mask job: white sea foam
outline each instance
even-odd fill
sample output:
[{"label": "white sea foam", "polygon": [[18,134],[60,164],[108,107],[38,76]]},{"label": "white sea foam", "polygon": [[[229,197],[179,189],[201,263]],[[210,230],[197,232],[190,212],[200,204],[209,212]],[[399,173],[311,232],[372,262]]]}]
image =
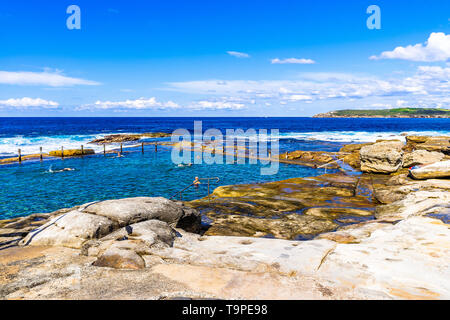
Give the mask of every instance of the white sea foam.
[{"label": "white sea foam", "polygon": [[[103,152],[103,145],[87,144],[92,140],[100,138],[113,133],[90,135],[69,135],[28,137],[24,136],[4,137],[0,137],[0,157],[13,156],[17,155],[19,147],[23,155],[39,153],[39,148],[43,146],[43,152],[47,153],[54,150],[60,150],[62,145],[66,149],[79,149],[82,145],[86,148],[94,149],[96,153]],[[345,131],[302,132],[295,132],[279,133],[279,139],[286,139],[328,141],[342,143],[355,143],[374,142],[379,139],[396,139],[405,140],[405,134],[410,135],[425,135],[429,136],[446,135],[450,135],[450,131],[430,131],[386,132]],[[117,148],[118,144],[107,145],[106,150]],[[249,136],[250,140],[256,141],[257,136]],[[270,134],[270,130],[268,130],[268,139],[271,139]],[[247,136],[238,136],[233,138],[244,138]],[[226,131],[223,131],[224,136]],[[120,134],[127,134],[122,132]]]},{"label": "white sea foam", "polygon": [[[86,148],[93,149],[97,152],[103,152],[103,145],[87,144],[92,140],[103,137],[105,134],[99,135],[71,135],[49,136],[38,136],[34,137],[26,136],[0,137],[0,157],[15,156],[18,154],[18,149],[20,149],[23,155],[39,153],[41,147],[43,148],[43,152],[46,153],[56,150],[60,150],[62,146],[66,149],[80,149],[82,144]],[[111,145],[106,147],[106,151],[113,149],[117,146]]]},{"label": "white sea foam", "polygon": [[313,140],[339,142],[357,142],[355,143],[374,142],[380,139],[397,139],[405,141],[405,135],[420,135],[429,136],[450,135],[450,131],[418,131],[396,132],[391,131],[383,132],[348,131],[325,131],[323,132],[314,132],[296,133],[296,132],[280,134],[280,138],[284,139]]},{"label": "white sea foam", "polygon": [[[278,135],[279,139],[289,139],[319,141],[328,141],[342,143],[357,143],[374,142],[380,139],[392,140],[397,139],[405,142],[405,135],[420,135],[429,136],[450,135],[450,131],[426,131],[388,132],[376,132],[354,131],[323,131],[321,132],[295,132],[281,133]],[[252,135],[248,136],[244,135],[237,135],[228,138],[242,139],[246,138],[254,141],[259,138],[257,135]],[[269,129],[267,138],[271,140],[270,131]]]}]

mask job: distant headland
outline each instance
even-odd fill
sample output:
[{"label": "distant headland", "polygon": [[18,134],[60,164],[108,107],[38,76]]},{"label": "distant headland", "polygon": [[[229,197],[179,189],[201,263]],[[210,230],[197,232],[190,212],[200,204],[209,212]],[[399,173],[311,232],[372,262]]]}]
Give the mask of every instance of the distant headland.
[{"label": "distant headland", "polygon": [[397,108],[395,109],[389,109],[367,110],[342,110],[332,111],[325,113],[318,114],[313,117],[318,118],[450,118],[450,109],[426,108]]}]

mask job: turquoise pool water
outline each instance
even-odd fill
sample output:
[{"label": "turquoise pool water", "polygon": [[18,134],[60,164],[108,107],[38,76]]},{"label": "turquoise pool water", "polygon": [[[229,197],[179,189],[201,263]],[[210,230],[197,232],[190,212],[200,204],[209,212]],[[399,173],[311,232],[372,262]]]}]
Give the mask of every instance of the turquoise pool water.
[{"label": "turquoise pool water", "polygon": [[[292,165],[280,164],[278,175],[264,176],[259,173],[261,165],[239,164],[230,165],[224,164],[218,164],[210,165],[204,164],[187,167],[179,167],[171,162],[171,148],[160,148],[157,154],[150,145],[144,155],[139,151],[128,153],[121,159],[112,154],[106,156],[99,155],[61,160],[52,160],[29,162],[25,162],[21,165],[9,165],[0,167],[0,219],[4,219],[36,213],[51,212],[61,208],[70,207],[93,201],[141,196],[157,196],[170,197],[179,190],[192,183],[195,177],[219,177],[220,181],[211,185],[211,192],[216,186],[245,183],[275,181],[295,177],[302,177],[319,175],[324,173],[325,169],[315,169]],[[207,187],[204,183],[199,189],[191,188],[184,193],[183,200],[190,200],[207,196]],[[55,172],[64,168],[73,168],[75,171]]]}]

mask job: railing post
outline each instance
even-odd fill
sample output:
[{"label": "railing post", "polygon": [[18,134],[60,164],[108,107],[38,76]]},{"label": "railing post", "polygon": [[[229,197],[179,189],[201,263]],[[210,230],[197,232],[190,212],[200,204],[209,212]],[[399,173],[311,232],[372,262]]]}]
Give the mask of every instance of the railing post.
[{"label": "railing post", "polygon": [[84,156],[84,148],[82,144],[81,147],[81,155]]},{"label": "railing post", "polygon": [[120,152],[122,155],[123,151],[123,145],[121,142],[120,147]]},{"label": "railing post", "polygon": [[106,146],[104,143],[103,146],[104,147],[103,150],[104,148],[103,153],[104,151],[104,156],[106,156]]},{"label": "railing post", "polygon": [[144,142],[142,142],[142,154],[144,154]]},{"label": "railing post", "polygon": [[22,162],[21,149],[18,149],[18,158],[20,164]]},{"label": "railing post", "polygon": [[158,150],[158,145],[159,144],[155,143],[155,152],[159,151]]},{"label": "railing post", "polygon": [[210,180],[208,177],[208,200],[210,203]]},{"label": "railing post", "polygon": [[44,160],[43,159],[43,155],[42,152],[43,148],[41,146],[40,148],[40,161]]},{"label": "railing post", "polygon": [[64,148],[62,145],[61,149],[62,153],[62,154],[61,156],[63,160],[64,158]]}]

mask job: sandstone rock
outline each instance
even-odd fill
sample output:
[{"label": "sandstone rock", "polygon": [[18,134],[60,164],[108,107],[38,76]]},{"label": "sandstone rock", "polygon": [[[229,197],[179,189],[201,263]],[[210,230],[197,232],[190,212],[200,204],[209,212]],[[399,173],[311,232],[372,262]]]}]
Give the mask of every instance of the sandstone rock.
[{"label": "sandstone rock", "polygon": [[417,179],[421,179],[444,178],[449,178],[450,176],[450,160],[448,161],[444,161],[438,162],[418,168],[410,171],[413,178]]},{"label": "sandstone rock", "polygon": [[402,163],[402,159],[403,153],[402,151],[403,143],[399,141],[383,141],[361,148],[360,153],[361,167],[361,171],[365,172],[374,173],[392,173],[396,171],[401,167]]},{"label": "sandstone rock", "polygon": [[408,168],[413,166],[420,165],[429,164],[441,161],[445,156],[445,155],[439,152],[431,152],[424,150],[417,150],[410,153],[404,154],[403,159],[403,167]]},{"label": "sandstone rock", "polygon": [[335,230],[339,225],[331,219],[322,219],[311,216],[294,214],[284,215],[281,219],[271,219],[261,218],[257,219],[238,215],[226,215],[216,217],[211,227],[206,231],[205,235],[247,236],[258,237],[273,237],[281,239],[307,239],[323,232]]},{"label": "sandstone rock", "polygon": [[353,152],[344,156],[342,159],[343,162],[348,164],[355,169],[357,169],[359,170],[361,165],[360,156],[360,150]]},{"label": "sandstone rock", "polygon": [[368,146],[374,144],[372,143],[361,143],[359,144],[348,144],[342,147],[339,151],[339,152],[346,153],[352,153],[358,151],[360,151],[362,147]]},{"label": "sandstone rock", "polygon": [[428,136],[407,136],[406,139],[407,143],[415,143],[415,144],[419,143],[423,143],[427,141],[430,137]]},{"label": "sandstone rock", "polygon": [[74,210],[53,219],[36,230],[28,234],[21,242],[22,245],[49,246],[65,246],[75,248],[81,248],[83,243],[88,240],[102,237],[108,234],[118,227],[117,223],[107,218]]},{"label": "sandstone rock", "polygon": [[[80,149],[75,149],[71,150],[64,150],[64,157],[70,157],[86,155],[90,155],[95,154],[95,151],[92,149],[84,149],[83,151]],[[57,151],[53,151],[49,152],[49,156],[56,157],[62,157],[63,152],[61,151],[63,150],[55,150]]]},{"label": "sandstone rock", "polygon": [[112,246],[103,253],[93,264],[94,266],[101,267],[108,267],[118,269],[141,269],[145,268],[145,263],[144,259],[133,250],[123,247]]},{"label": "sandstone rock", "polygon": [[[21,241],[22,245],[34,245],[63,246],[75,248],[82,248],[84,244],[90,240],[102,239],[102,241],[115,240],[126,237],[141,240],[149,246],[168,246],[172,245],[175,233],[169,224],[173,227],[180,226],[190,230],[199,230],[201,222],[199,213],[194,209],[186,207],[178,203],[162,198],[131,198],[129,199],[113,200],[86,204],[75,210],[57,216],[50,221],[30,233]],[[21,233],[23,235],[30,230],[4,229],[9,235]]]},{"label": "sandstone rock", "polygon": [[402,199],[389,204],[377,207],[375,211],[375,215],[378,220],[389,221],[395,222],[414,216],[424,216],[430,213],[435,213],[440,210],[446,208],[450,202],[450,192],[447,190],[443,190],[435,188],[430,191],[420,191],[410,192]]},{"label": "sandstone rock", "polygon": [[197,218],[200,215],[195,211],[188,209],[177,203],[161,197],[155,198],[139,197],[137,198],[130,198],[115,200],[111,200],[94,203],[87,206],[84,210],[86,212],[105,217],[117,222],[120,226],[124,226],[142,221],[154,219],[166,222],[175,227],[179,221],[188,216],[194,224],[196,223],[200,224]]},{"label": "sandstone rock", "polygon": [[408,151],[417,150],[422,150],[440,152],[445,154],[450,155],[450,137],[446,136],[433,136],[435,137],[427,136],[408,136],[406,139],[407,143],[406,147]]},{"label": "sandstone rock", "polygon": [[128,239],[140,240],[144,243],[149,247],[158,246],[169,247],[173,245],[173,242],[176,236],[176,232],[165,222],[156,220],[150,220],[138,223],[126,227],[128,234]]},{"label": "sandstone rock", "polygon": [[128,250],[133,250],[140,255],[149,253],[150,248],[161,247],[169,247],[173,245],[173,242],[176,236],[176,232],[167,223],[157,220],[150,220],[130,225],[119,229],[98,240],[93,240],[85,242],[82,247],[82,254],[89,256],[99,256],[109,248],[112,247],[121,248],[126,244]]},{"label": "sandstone rock", "polygon": [[395,176],[388,180],[387,184],[374,184],[374,196],[380,203],[385,204],[389,204],[399,200],[404,199],[408,195],[417,191],[441,191],[450,192],[450,180],[439,180],[435,179],[425,180],[415,180],[405,177],[405,175],[398,175],[400,176]]},{"label": "sandstone rock", "polygon": [[310,151],[304,151],[299,150],[284,154],[279,156],[280,160],[287,160],[294,161],[298,163],[301,163],[308,166],[319,166],[327,164],[327,168],[338,168],[338,165],[332,162],[336,159],[332,157],[335,154],[328,154],[324,152]]}]

